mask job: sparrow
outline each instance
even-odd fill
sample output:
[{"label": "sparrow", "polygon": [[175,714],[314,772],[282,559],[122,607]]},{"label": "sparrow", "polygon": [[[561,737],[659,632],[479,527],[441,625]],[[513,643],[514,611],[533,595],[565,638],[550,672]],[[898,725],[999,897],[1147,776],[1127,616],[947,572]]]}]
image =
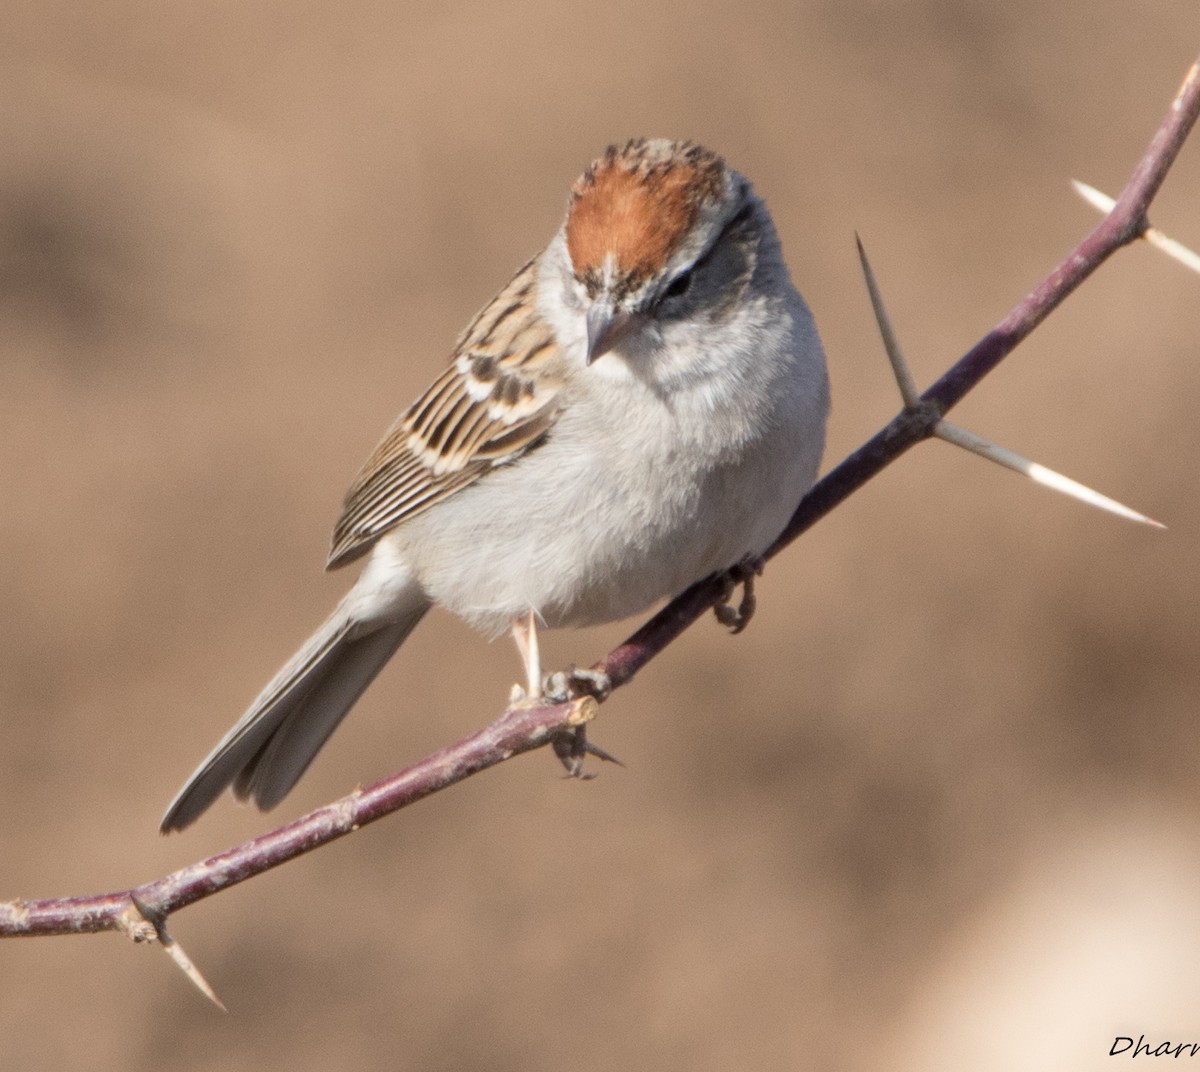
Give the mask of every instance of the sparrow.
[{"label": "sparrow", "polygon": [[327,569],[366,559],[359,578],[326,621],[274,677],[181,789],[161,820],[163,833],[187,828],[227,789],[267,811],[290,791],[354,703],[432,606],[444,607],[487,635],[512,629],[523,659],[529,697],[542,694],[536,629],[587,626],[627,618],[707,577],[756,560],[781,531],[817,474],[830,402],[825,357],[811,314],[789,277],[771,215],[748,181],[711,151],[688,141],[637,139],[610,148],[573,184],[562,228],[470,322],[453,349],[450,364],[392,426],[353,482],[333,534]]}]

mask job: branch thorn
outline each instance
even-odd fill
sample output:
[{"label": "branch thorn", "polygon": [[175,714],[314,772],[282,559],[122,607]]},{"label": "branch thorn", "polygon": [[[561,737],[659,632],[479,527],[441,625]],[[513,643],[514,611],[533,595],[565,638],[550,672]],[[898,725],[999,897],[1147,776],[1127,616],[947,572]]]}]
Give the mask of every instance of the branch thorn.
[{"label": "branch thorn", "polygon": [[934,428],[935,436],[1021,474],[1037,483],[1096,508],[1126,519],[1160,529],[1165,529],[1165,525],[1122,504],[1064,475],[1021,456],[972,433],[965,429],[942,420]]},{"label": "branch thorn", "polygon": [[920,393],[902,352],[863,245],[861,238],[856,231],[855,238],[859,257],[878,328],[898,386],[906,410],[914,410],[920,407]]},{"label": "branch thorn", "polygon": [[213,989],[183,948],[167,931],[165,914],[149,906],[135,895],[130,894],[131,905],[122,916],[122,931],[135,942],[152,941],[157,940],[163,949],[189,980],[203,995],[223,1012],[228,1011]]},{"label": "branch thorn", "polygon": [[[933,435],[988,460],[1026,476],[1035,482],[1094,507],[1132,521],[1162,529],[1164,525],[1068,477],[935,416],[929,429]],[[856,241],[866,283],[879,330],[901,394],[906,412],[919,414],[924,404],[903,354],[860,238],[856,233]],[[1110,209],[1113,203],[1084,184],[1076,183],[1076,188],[1094,204],[1099,204],[1085,190],[1108,202]]]},{"label": "branch thorn", "polygon": [[[1169,237],[1154,227],[1147,225],[1139,236],[1146,241],[1194,272],[1200,273],[1200,256],[1188,247]],[[1109,214],[1116,205],[1115,200],[1086,183],[1072,179],[1072,185],[1081,198],[1103,214]]]}]

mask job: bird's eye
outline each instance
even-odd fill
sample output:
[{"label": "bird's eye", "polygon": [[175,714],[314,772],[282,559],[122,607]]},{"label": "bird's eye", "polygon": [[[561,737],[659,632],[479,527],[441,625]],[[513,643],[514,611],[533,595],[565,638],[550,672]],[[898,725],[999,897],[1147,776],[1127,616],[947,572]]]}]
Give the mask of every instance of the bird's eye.
[{"label": "bird's eye", "polygon": [[676,298],[682,296],[689,288],[692,278],[692,272],[688,271],[676,277],[668,287],[664,294],[664,298]]}]

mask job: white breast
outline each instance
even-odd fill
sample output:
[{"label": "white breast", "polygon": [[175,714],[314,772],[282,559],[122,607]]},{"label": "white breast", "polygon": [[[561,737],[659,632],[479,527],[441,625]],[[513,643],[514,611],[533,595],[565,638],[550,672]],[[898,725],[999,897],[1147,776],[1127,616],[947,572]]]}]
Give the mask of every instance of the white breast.
[{"label": "white breast", "polygon": [[[549,627],[590,625],[627,617],[768,545],[780,531],[814,477],[821,454],[828,401],[823,357],[809,313],[793,290],[784,308],[750,308],[729,338],[746,351],[736,356],[726,349],[711,371],[697,365],[668,392],[639,366],[640,355],[613,352],[580,373],[562,396],[562,411],[545,444],[401,526],[384,539],[410,567],[432,599],[488,633],[501,633],[513,618],[533,608]],[[673,348],[697,344],[684,337],[649,355],[661,374],[678,355]]]}]

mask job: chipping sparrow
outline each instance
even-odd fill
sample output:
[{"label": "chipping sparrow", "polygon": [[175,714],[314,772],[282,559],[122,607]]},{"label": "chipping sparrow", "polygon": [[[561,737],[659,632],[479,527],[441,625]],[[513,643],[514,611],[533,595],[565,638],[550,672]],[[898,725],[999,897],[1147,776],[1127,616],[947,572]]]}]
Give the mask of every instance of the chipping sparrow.
[{"label": "chipping sparrow", "polygon": [[358,697],[432,605],[441,605],[491,635],[512,626],[524,659],[530,694],[541,690],[535,627],[586,626],[627,617],[705,577],[757,556],[775,539],[814,478],[823,449],[828,393],[824,355],[810,313],[790,280],[768,210],[744,178],[709,151],[687,142],[636,139],[593,162],[571,191],[565,223],[553,239],[478,315],[456,343],[452,363],[392,427],[352,485],[333,536],[329,568],[370,554],[359,580],[320,629],[281,670],[180,791],[162,819],[163,832],[186,828],[228,787],[267,810],[284,798]]}]

